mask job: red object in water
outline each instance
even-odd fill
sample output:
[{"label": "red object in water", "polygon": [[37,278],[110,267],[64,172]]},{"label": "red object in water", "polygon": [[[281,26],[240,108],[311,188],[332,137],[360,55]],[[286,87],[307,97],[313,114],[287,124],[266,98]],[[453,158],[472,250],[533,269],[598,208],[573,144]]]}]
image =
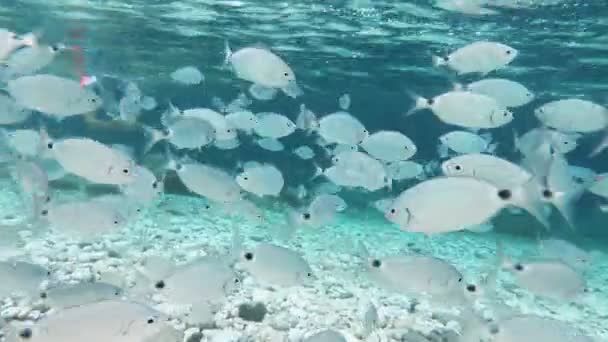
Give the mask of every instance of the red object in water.
[{"label": "red object in water", "polygon": [[81,87],[83,87],[87,86],[96,82],[97,80],[95,76],[82,75],[80,79],[80,83]]}]

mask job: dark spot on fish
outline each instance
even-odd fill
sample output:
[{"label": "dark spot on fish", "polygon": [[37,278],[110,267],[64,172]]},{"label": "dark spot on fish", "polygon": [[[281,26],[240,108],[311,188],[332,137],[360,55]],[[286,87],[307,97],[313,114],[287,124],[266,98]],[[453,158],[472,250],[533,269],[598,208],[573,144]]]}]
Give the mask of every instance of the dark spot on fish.
[{"label": "dark spot on fish", "polygon": [[254,256],[253,257],[253,253],[249,252],[248,252],[244,254],[244,258],[247,260],[252,260]]},{"label": "dark spot on fish", "polygon": [[518,271],[522,271],[524,270],[524,266],[520,263],[518,263],[514,265],[514,269]]},{"label": "dark spot on fish", "polygon": [[165,286],[165,282],[161,280],[161,281],[156,282],[154,286],[155,286],[156,289],[163,289]]},{"label": "dark spot on fish", "polygon": [[29,328],[25,328],[19,332],[19,336],[22,338],[26,339],[30,339],[32,336],[32,330]]},{"label": "dark spot on fish", "polygon": [[475,285],[471,284],[470,284],[466,286],[466,290],[469,292],[473,293],[476,292],[477,289]]},{"label": "dark spot on fish", "polygon": [[509,200],[512,196],[512,194],[510,190],[506,189],[503,189],[498,191],[498,197],[503,200]]},{"label": "dark spot on fish", "polygon": [[372,267],[377,268],[381,267],[382,263],[380,260],[376,259],[371,262]]}]

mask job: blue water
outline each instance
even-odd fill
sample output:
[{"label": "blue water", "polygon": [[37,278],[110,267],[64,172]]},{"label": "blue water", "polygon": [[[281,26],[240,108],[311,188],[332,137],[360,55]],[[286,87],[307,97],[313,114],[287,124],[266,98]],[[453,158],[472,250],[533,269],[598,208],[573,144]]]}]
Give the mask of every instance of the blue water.
[{"label": "blue water", "polygon": [[[513,64],[490,75],[519,81],[536,94],[534,102],[514,110],[515,120],[510,125],[492,130],[498,156],[514,160],[513,131],[524,132],[540,125],[532,111],[544,102],[573,97],[608,105],[608,3],[604,1],[566,0],[517,8],[493,7],[499,14],[479,16],[441,10],[431,0],[403,1],[201,1],[3,0],[0,6],[0,26],[21,33],[40,31],[43,41],[81,47],[83,53],[65,52],[44,71],[75,79],[84,74],[97,76],[108,99],[120,100],[125,82],[132,81],[160,104],[157,109],[144,113],[137,124],[109,120],[102,110],[95,116],[73,117],[60,122],[42,119],[54,136],[88,136],[107,144],[122,143],[136,148],[140,162],[157,171],[163,167],[163,146],[158,146],[144,157],[142,149],[145,138],[140,124],[160,127],[159,118],[170,102],[181,108],[211,107],[213,96],[228,102],[250,86],[223,65],[225,40],[236,49],[261,42],[288,62],[305,94],[295,99],[279,94],[271,101],[254,101],[249,109],[256,113],[270,111],[281,113],[295,121],[302,103],[320,116],[339,110],[338,98],[347,92],[353,100],[349,110],[372,132],[385,129],[398,130],[412,139],[419,149],[413,160],[423,163],[437,160],[437,137],[456,128],[442,123],[429,110],[406,119],[404,115],[414,104],[408,93],[434,96],[450,90],[454,81],[466,83],[480,79],[479,75],[459,77],[445,69],[432,67],[431,56],[446,54],[469,43],[482,40],[502,42],[520,50]],[[180,262],[190,261],[195,253],[227,252],[233,227],[238,226],[249,243],[263,240],[286,244],[304,254],[318,273],[315,295],[329,305],[302,299],[306,319],[280,329],[271,324],[289,309],[277,309],[280,294],[264,296],[253,294],[255,285],[226,303],[213,331],[235,329],[250,324],[250,332],[240,334],[243,341],[270,341],[262,330],[268,328],[292,342],[316,329],[334,328],[350,335],[348,341],[356,341],[360,299],[372,298],[381,311],[381,324],[393,339],[404,341],[403,327],[396,318],[409,298],[384,292],[365,283],[355,242],[364,241],[374,256],[416,251],[448,259],[474,279],[493,267],[496,237],[506,242],[508,251],[518,256],[537,255],[536,237],[559,237],[578,244],[585,249],[607,252],[606,214],[598,208],[603,199],[586,193],[576,206],[576,230],[572,230],[557,214],[552,216],[550,233],[529,216],[503,213],[492,220],[496,231],[481,234],[453,233],[428,238],[400,231],[371,206],[374,200],[394,196],[419,181],[402,182],[374,193],[348,188],[339,193],[350,206],[332,224],[315,231],[299,231],[294,238],[286,242],[279,238],[286,224],[285,212],[306,203],[286,191],[275,199],[251,199],[269,216],[265,224],[255,224],[221,210],[201,211],[204,200],[191,194],[171,171],[165,180],[166,199],[148,211],[122,235],[93,250],[131,249],[118,264],[118,271],[127,273],[128,265],[148,251],[165,252]],[[570,323],[602,341],[608,337],[605,321],[608,306],[606,268],[607,257],[601,256],[586,275],[592,294],[571,303],[539,300],[508,282],[499,291],[501,300],[521,312],[553,317]],[[316,166],[327,167],[331,162],[317,145],[315,162],[301,160],[289,151],[304,143],[313,145],[312,138],[298,132],[282,140],[286,148],[282,153],[263,150],[245,136],[239,149],[227,151],[212,148],[189,154],[192,158],[234,172],[240,162],[251,160],[274,163],[283,173],[287,188],[304,184],[309,190],[321,180],[310,181]],[[24,256],[67,273],[94,267],[95,262],[70,263],[51,257],[57,251],[40,241],[52,241],[65,248],[60,238],[52,236],[25,241]],[[588,167],[599,173],[608,171],[606,153],[590,159],[588,154],[602,136],[596,133],[580,138],[578,149],[567,156],[571,164]],[[242,301],[269,297],[270,318],[261,323],[243,322],[227,313]],[[206,77],[201,86],[180,86],[170,81],[169,74],[181,66],[196,65]],[[9,190],[3,201],[6,216],[25,214],[9,176],[3,181]],[[82,195],[71,181],[50,184],[57,197],[78,198]],[[337,287],[346,289],[355,299],[340,299],[327,294]],[[18,128],[35,127],[39,121],[36,117]],[[423,306],[425,320],[437,308]],[[333,312],[344,312],[344,316],[327,323]],[[409,330],[424,331],[423,325],[412,324]],[[88,194],[112,190],[90,188]],[[123,238],[127,248],[116,242]],[[84,279],[65,277],[72,281]]]}]

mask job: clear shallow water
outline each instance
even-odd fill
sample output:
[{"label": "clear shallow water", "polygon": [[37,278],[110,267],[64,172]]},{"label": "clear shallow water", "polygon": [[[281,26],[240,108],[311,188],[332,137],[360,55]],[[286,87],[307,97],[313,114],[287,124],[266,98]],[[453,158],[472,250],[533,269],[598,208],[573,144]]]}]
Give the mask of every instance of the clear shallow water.
[{"label": "clear shallow water", "polygon": [[[494,75],[520,81],[537,94],[537,100],[515,111],[516,119],[511,127],[493,130],[501,156],[512,156],[512,127],[522,132],[538,125],[532,111],[542,103],[560,98],[578,97],[606,105],[608,65],[608,7],[604,1],[565,1],[561,4],[520,9],[499,9],[500,15],[474,16],[440,10],[426,1],[373,1],[371,7],[346,1],[323,2],[227,1],[6,1],[0,9],[0,26],[20,32],[43,31],[45,40],[82,46],[85,52],[82,66],[73,53],[66,53],[49,68],[49,72],[74,77],[84,73],[136,81],[145,94],[156,97],[163,111],[169,101],[183,108],[211,105],[212,96],[228,101],[250,86],[222,66],[225,39],[235,48],[262,42],[280,55],[292,66],[306,95],[295,100],[282,95],[269,102],[254,101],[250,108],[255,112],[274,110],[295,119],[301,102],[320,115],[338,110],[337,98],[347,92],[352,98],[351,112],[361,120],[371,132],[391,128],[407,134],[418,146],[417,162],[436,159],[437,137],[451,129],[427,113],[405,120],[401,115],[414,105],[407,95],[408,91],[430,96],[447,91],[456,77],[445,70],[431,67],[431,55],[441,55],[474,41],[489,40],[504,42],[521,51],[514,63]],[[352,333],[359,323],[357,311],[363,298],[372,297],[381,309],[386,329],[398,331],[409,324],[398,321],[403,305],[408,306],[410,298],[388,294],[366,283],[356,259],[353,241],[364,240],[370,249],[383,255],[412,250],[411,241],[423,252],[448,259],[474,279],[493,262],[495,233],[480,234],[458,233],[427,239],[401,232],[368,205],[371,201],[386,196],[386,192],[371,194],[358,191],[343,191],[350,208],[335,223],[320,230],[300,234],[288,245],[306,255],[320,278],[312,292],[293,296],[303,309],[313,313],[284,330],[269,322],[285,320],[280,314],[290,311],[277,305],[281,296],[260,295],[252,285],[224,306],[220,328],[239,330],[244,324],[229,313],[241,301],[264,298],[273,310],[268,322],[253,326],[244,339],[254,341],[268,340],[261,331],[267,327],[289,336],[329,326]],[[231,227],[239,225],[250,242],[274,239],[273,231],[285,225],[286,204],[297,204],[291,196],[257,202],[270,216],[266,224],[255,225],[222,213],[201,214],[196,201],[173,175],[167,177],[167,191],[181,195],[166,200],[174,207],[159,206],[146,213],[143,219],[127,229],[127,245],[121,247],[116,236],[94,248],[95,252],[120,247],[127,250],[116,269],[127,274],[129,263],[145,253],[166,251],[180,262],[193,259],[193,255],[228,249]],[[591,334],[607,338],[604,324],[606,296],[605,259],[600,259],[588,275],[592,294],[576,304],[548,302],[535,298],[505,279],[500,294],[503,301],[523,312],[546,315],[571,322]],[[283,171],[287,185],[296,186],[314,174],[314,166],[288,153],[270,153],[248,143],[233,152],[215,150],[192,154],[198,159],[232,169],[242,160],[271,161]],[[579,215],[578,232],[570,232],[557,217],[552,224],[556,234],[582,244],[587,249],[604,250],[606,217],[597,207],[598,199],[586,195],[577,207]],[[140,146],[143,139],[138,127],[116,124],[86,124],[77,118],[51,127],[63,135],[89,135],[108,143],[121,142]],[[503,214],[493,221],[511,253],[535,253],[534,237],[541,227],[526,217]],[[74,262],[51,256],[56,248],[41,248],[38,238],[22,249],[37,261],[75,275],[107,264],[104,260]],[[169,73],[184,65],[197,65],[206,77],[202,86],[181,87],[169,81]],[[592,135],[581,140],[581,145],[569,160],[574,164],[590,167],[599,172],[606,171],[605,155],[591,160],[585,156],[600,136]],[[428,317],[437,309],[429,304],[424,307],[414,330],[422,331],[440,326]],[[300,134],[285,139],[288,151],[307,140]],[[145,114],[141,121],[156,123],[161,110]],[[22,209],[9,206],[14,199],[5,199],[7,213],[18,215]],[[330,323],[324,321],[331,310],[345,313]],[[76,244],[61,245],[56,236],[49,239],[63,248],[74,250]],[[344,290],[354,296],[342,299],[332,291]],[[394,195],[412,183],[403,183],[391,190]],[[310,298],[316,295],[332,305],[322,305]],[[477,75],[457,78],[462,82],[477,80]],[[64,186],[56,185],[57,193],[65,191]],[[154,235],[158,241],[148,241]]]}]

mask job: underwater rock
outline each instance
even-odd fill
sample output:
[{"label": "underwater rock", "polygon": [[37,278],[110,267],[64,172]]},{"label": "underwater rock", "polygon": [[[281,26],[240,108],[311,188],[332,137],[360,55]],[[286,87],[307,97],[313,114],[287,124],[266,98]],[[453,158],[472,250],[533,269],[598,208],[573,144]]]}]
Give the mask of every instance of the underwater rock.
[{"label": "underwater rock", "polygon": [[266,306],[260,302],[254,304],[244,303],[239,305],[238,314],[239,317],[246,321],[257,322],[262,322],[267,312]]}]

